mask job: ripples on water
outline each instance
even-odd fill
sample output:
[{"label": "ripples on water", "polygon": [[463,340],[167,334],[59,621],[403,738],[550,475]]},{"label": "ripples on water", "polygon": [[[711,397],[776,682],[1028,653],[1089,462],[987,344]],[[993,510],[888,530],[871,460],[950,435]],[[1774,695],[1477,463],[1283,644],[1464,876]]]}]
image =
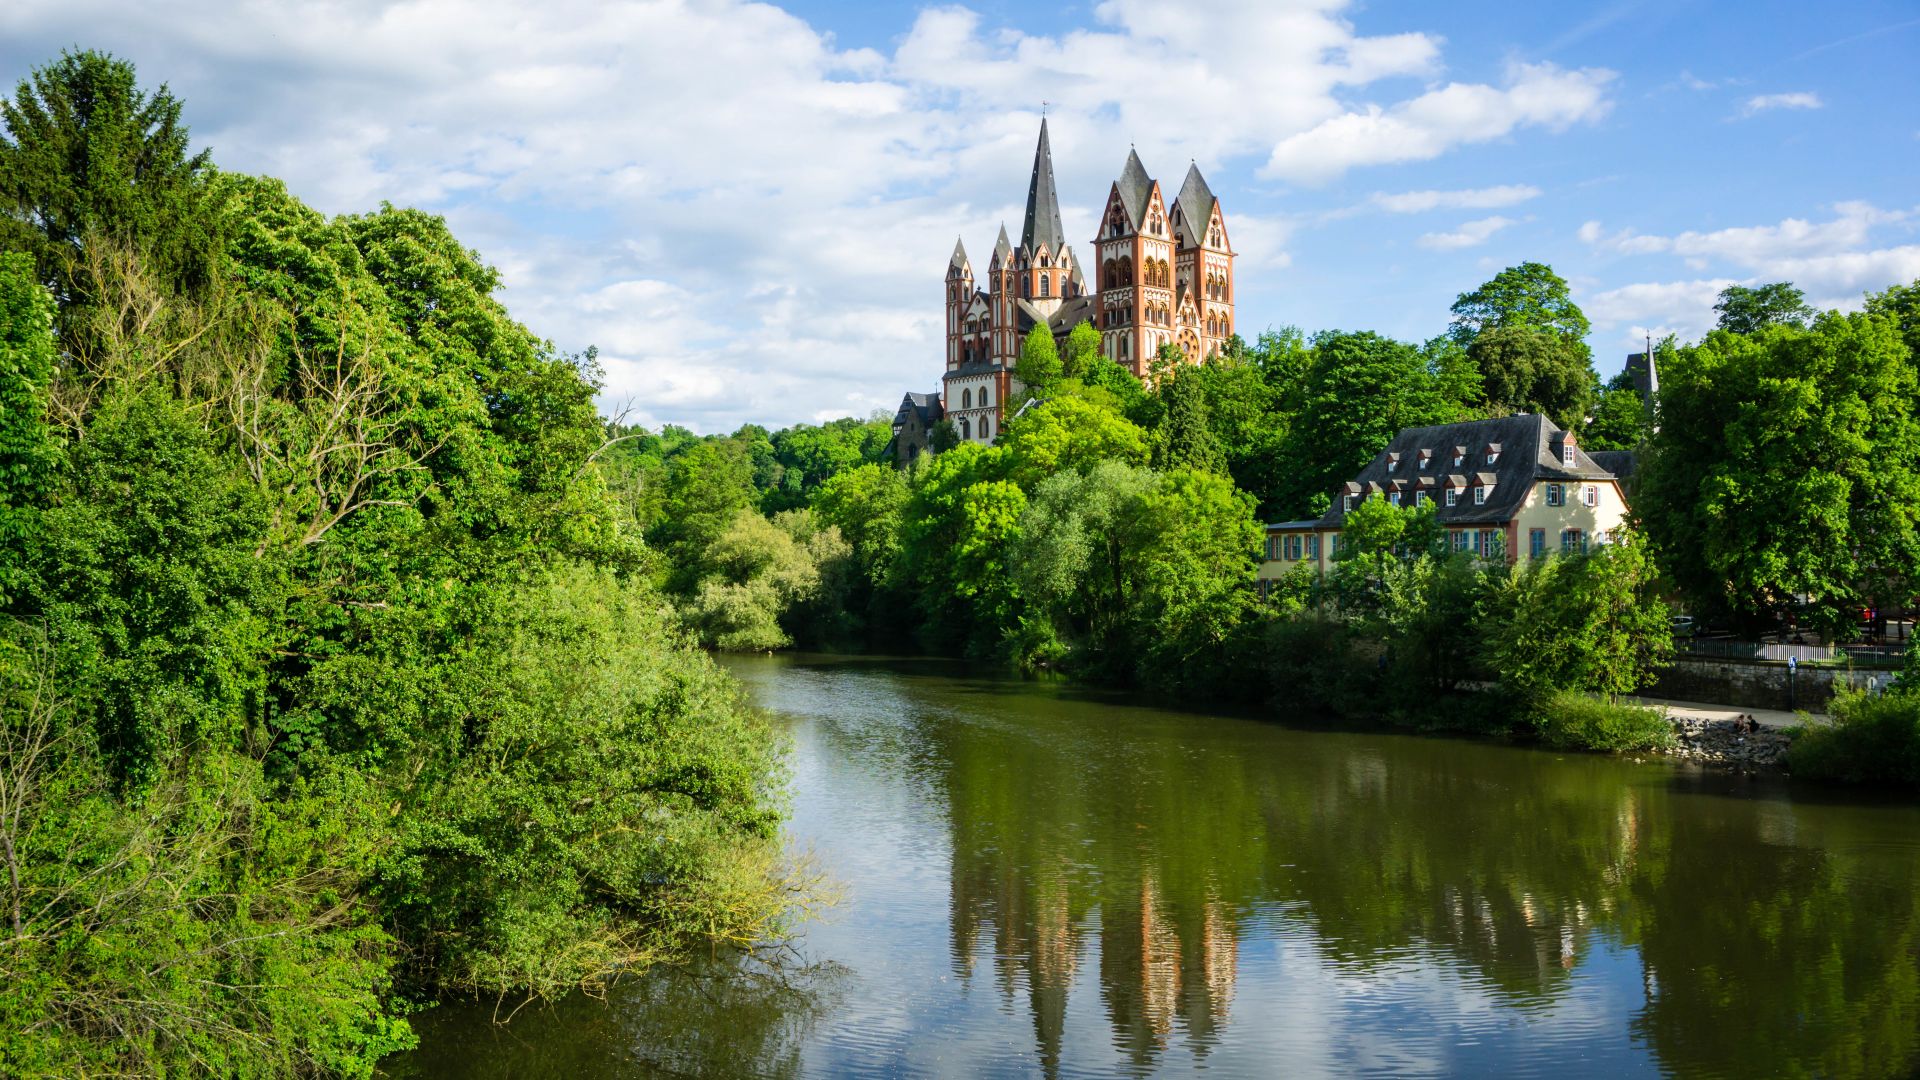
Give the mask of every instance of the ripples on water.
[{"label": "ripples on water", "polygon": [[733,667],[794,738],[794,840],[815,850],[846,898],[796,944],[802,959],[775,971],[722,960],[647,976],[616,989],[607,1003],[578,998],[495,1027],[489,1007],[441,1007],[419,1018],[423,1049],[393,1065],[401,1077],[1328,1075],[1624,1076],[1907,1075],[1920,1059],[1920,814],[1913,806],[1698,771],[1449,740],[1294,729],[1259,720],[1169,712],[1070,688],[975,675],[948,663],[784,657],[733,661]]}]

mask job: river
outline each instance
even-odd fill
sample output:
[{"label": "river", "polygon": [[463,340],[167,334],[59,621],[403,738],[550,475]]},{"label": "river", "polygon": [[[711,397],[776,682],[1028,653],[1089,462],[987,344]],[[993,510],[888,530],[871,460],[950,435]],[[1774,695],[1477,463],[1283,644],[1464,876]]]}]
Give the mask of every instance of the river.
[{"label": "river", "polygon": [[578,997],[494,1025],[494,1005],[445,1005],[414,1017],[422,1047],[388,1064],[395,1077],[545,1080],[664,1076],[1410,1076],[1905,1076],[1920,1068],[1920,806],[1812,785],[1463,740],[1321,729],[1269,719],[1174,711],[1055,682],[1022,681],[941,661],[776,656],[727,662],[792,739],[793,839],[831,878],[840,896],[774,968],[715,960],[633,979],[602,1001]]}]

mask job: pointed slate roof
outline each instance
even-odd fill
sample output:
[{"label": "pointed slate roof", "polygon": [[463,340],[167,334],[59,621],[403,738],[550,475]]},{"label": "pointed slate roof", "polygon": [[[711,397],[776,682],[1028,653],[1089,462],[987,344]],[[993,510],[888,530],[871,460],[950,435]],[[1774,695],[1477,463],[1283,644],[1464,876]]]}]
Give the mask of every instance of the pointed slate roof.
[{"label": "pointed slate roof", "polygon": [[949,264],[950,269],[957,268],[962,268],[970,271],[970,264],[961,240],[957,239],[955,248]]},{"label": "pointed slate roof", "polygon": [[1120,196],[1128,214],[1130,225],[1137,229],[1143,222],[1153,183],[1135,151],[1130,149],[1128,158],[1117,184]]},{"label": "pointed slate roof", "polygon": [[1043,117],[1034,163],[1026,209],[1022,246],[1031,252],[1043,245],[1056,254],[1063,250],[1065,241],[1055,186],[1047,124]]},{"label": "pointed slate roof", "polygon": [[1181,212],[1180,228],[1182,241],[1192,246],[1199,246],[1204,237],[1217,201],[1195,164],[1191,166],[1175,202]]},{"label": "pointed slate roof", "polygon": [[1003,223],[1000,229],[993,256],[993,265],[998,266],[1002,264],[1011,253],[1011,248],[1007,232]]}]

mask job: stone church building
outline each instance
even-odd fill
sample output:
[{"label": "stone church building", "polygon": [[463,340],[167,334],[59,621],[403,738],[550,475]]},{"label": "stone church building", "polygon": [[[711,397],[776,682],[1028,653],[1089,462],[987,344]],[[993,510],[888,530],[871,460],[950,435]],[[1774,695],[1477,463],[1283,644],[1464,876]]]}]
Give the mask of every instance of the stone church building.
[{"label": "stone church building", "polygon": [[978,276],[962,242],[957,241],[945,274],[945,369],[937,395],[907,394],[895,419],[894,455],[902,465],[925,451],[932,426],[949,419],[961,439],[990,444],[1027,398],[1012,370],[1031,329],[1045,325],[1060,346],[1074,327],[1088,321],[1101,333],[1102,353],[1144,379],[1161,345],[1177,345],[1193,363],[1217,351],[1234,331],[1233,260],[1223,210],[1195,165],[1171,200],[1132,150],[1107,196],[1094,246],[1097,263],[1084,271],[1064,233],[1055,184],[1047,125],[1042,119],[1019,246],[1011,244],[1004,225],[982,272]]}]

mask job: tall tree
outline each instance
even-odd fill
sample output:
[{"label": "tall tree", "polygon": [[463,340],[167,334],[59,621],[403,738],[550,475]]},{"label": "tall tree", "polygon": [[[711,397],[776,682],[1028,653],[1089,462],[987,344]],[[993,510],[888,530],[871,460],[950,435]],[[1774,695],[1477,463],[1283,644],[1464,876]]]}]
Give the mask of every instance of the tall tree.
[{"label": "tall tree", "polygon": [[1090,368],[1092,360],[1100,355],[1101,338],[1098,330],[1088,321],[1082,321],[1073,328],[1067,338],[1065,352],[1061,359],[1064,377],[1084,380]]},{"label": "tall tree", "polygon": [[1155,390],[1164,407],[1164,413],[1152,436],[1152,465],[1159,470],[1185,469],[1224,474],[1226,461],[1222,445],[1212,429],[1205,376],[1190,367],[1171,374]]},{"label": "tall tree", "polygon": [[1485,331],[1503,327],[1523,326],[1575,342],[1582,341],[1591,330],[1589,322],[1571,298],[1568,284],[1544,263],[1529,262],[1505,269],[1470,292],[1460,294],[1450,310],[1454,316],[1448,333],[1465,346]]},{"label": "tall tree", "polygon": [[1419,348],[1369,332],[1326,331],[1314,336],[1312,360],[1286,408],[1293,416],[1308,419],[1295,423],[1288,433],[1282,456],[1289,466],[1273,498],[1281,514],[1299,516],[1324,512],[1334,486],[1356,473],[1403,428],[1449,422],[1464,418],[1465,408],[1433,374]]},{"label": "tall tree", "polygon": [[1717,328],[1735,333],[1750,334],[1770,326],[1786,326],[1803,327],[1815,313],[1813,308],[1805,303],[1803,292],[1786,281],[1751,287],[1732,285],[1720,291],[1714,309],[1718,314]]},{"label": "tall tree", "polygon": [[35,512],[45,498],[56,450],[47,421],[47,393],[53,375],[52,298],[36,280],[31,259],[25,253],[0,253],[0,610],[18,584],[17,578],[31,542]]},{"label": "tall tree", "polygon": [[1642,470],[1635,508],[1668,574],[1700,614],[1726,613],[1757,627],[1782,615],[1803,596],[1816,628],[1844,636],[1854,631],[1858,608],[1880,597],[1907,597],[1920,567],[1920,422],[1915,416],[1916,372],[1890,321],[1870,315],[1828,313],[1805,329],[1777,325],[1746,336],[1716,330],[1698,344],[1677,349],[1662,372],[1660,422]]},{"label": "tall tree", "polygon": [[1044,325],[1036,325],[1025,339],[1013,372],[1031,394],[1042,397],[1048,396],[1062,375],[1062,364],[1051,331]]},{"label": "tall tree", "polygon": [[1550,417],[1563,428],[1577,430],[1593,400],[1596,380],[1585,345],[1526,325],[1507,325],[1490,328],[1477,335],[1466,350],[1481,379],[1481,401],[1494,413],[1535,412]]},{"label": "tall tree", "polygon": [[211,167],[208,151],[189,155],[189,131],[181,122],[182,105],[164,85],[150,94],[138,89],[133,64],[102,53],[77,50],[32,73],[0,107],[7,137],[0,140],[0,247],[33,252],[42,279],[67,302],[70,293],[87,291],[79,249],[88,235],[101,234],[135,250],[167,284],[189,290],[208,283],[217,249],[202,199]]}]

